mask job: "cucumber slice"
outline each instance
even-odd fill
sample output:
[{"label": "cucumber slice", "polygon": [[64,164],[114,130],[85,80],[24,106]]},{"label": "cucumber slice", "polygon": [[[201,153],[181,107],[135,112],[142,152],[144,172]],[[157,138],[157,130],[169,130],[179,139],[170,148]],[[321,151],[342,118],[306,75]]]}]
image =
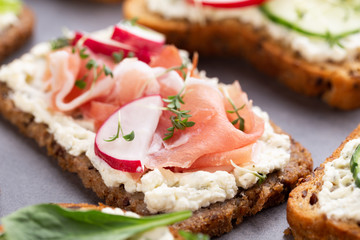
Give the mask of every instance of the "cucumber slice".
[{"label": "cucumber slice", "polygon": [[358,145],[355,150],[351,158],[350,163],[350,169],[353,175],[355,182],[356,186],[359,187],[360,187],[360,145]]},{"label": "cucumber slice", "polygon": [[301,0],[271,0],[260,7],[261,11],[272,21],[298,32],[310,36],[323,38],[329,41],[331,45],[338,44],[338,40],[349,35],[360,32],[360,0],[313,0],[309,1]]},{"label": "cucumber slice", "polygon": [[0,0],[0,13],[13,12],[17,14],[20,12],[22,5],[21,1],[19,0]]}]

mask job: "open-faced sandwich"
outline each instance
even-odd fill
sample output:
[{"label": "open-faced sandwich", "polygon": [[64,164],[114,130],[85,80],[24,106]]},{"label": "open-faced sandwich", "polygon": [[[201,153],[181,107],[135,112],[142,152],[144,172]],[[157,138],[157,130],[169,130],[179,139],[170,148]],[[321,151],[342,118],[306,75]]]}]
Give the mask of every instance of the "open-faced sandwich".
[{"label": "open-faced sandwich", "polygon": [[127,0],[123,8],[125,17],[130,18],[137,17],[139,22],[165,34],[169,42],[191,51],[198,51],[202,54],[213,55],[236,55],[245,57],[260,70],[276,78],[295,91],[311,96],[320,97],[331,106],[342,109],[351,109],[360,107],[360,13],[360,1],[356,0],[343,1],[339,0],[315,0],[311,1],[293,0],[271,0],[267,1],[259,0]]},{"label": "open-faced sandwich", "polygon": [[359,225],[360,219],[360,151],[360,124],[334,152],[329,158],[316,169],[314,174],[304,179],[303,183],[293,190],[290,194],[287,207],[287,217],[292,233],[296,239],[337,239],[348,240],[360,239],[360,229]]},{"label": "open-faced sandwich", "polygon": [[170,225],[188,218],[192,215],[191,211],[184,211],[147,217],[143,217],[135,213],[103,205],[98,206],[86,204],[41,204],[30,206],[20,209],[13,213],[1,219],[3,226],[0,225],[0,239],[5,240],[47,240],[51,239],[64,240],[77,240],[82,239],[87,240],[91,239],[128,240],[209,240],[208,236],[201,234],[193,234],[189,232],[174,230]]},{"label": "open-faced sandwich", "polygon": [[187,53],[169,45],[164,45],[165,36],[131,22],[123,22],[115,26],[93,33],[76,32],[52,42],[37,45],[28,54],[0,69],[0,110],[4,117],[20,128],[23,133],[47,148],[49,154],[57,158],[63,168],[79,175],[85,186],[90,188],[109,205],[123,208],[144,215],[185,210],[190,210],[195,213],[192,217],[176,225],[175,228],[205,233],[214,236],[230,231],[234,223],[238,224],[247,216],[253,215],[262,209],[282,203],[298,180],[311,172],[312,160],[309,152],[269,120],[267,113],[253,105],[237,81],[230,85],[219,83],[216,78],[210,78],[196,69],[198,59],[197,54],[191,62]]},{"label": "open-faced sandwich", "polygon": [[27,41],[31,35],[33,30],[34,20],[34,16],[31,10],[22,4],[20,0],[0,0],[0,62],[6,57],[10,54],[16,50]]}]

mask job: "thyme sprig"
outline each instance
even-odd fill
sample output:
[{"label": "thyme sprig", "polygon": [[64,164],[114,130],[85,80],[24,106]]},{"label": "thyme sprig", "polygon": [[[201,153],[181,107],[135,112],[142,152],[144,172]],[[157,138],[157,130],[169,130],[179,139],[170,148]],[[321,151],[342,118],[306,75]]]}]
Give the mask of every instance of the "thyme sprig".
[{"label": "thyme sprig", "polygon": [[130,131],[132,132],[124,136],[123,128],[122,130],[121,123],[121,114],[119,110],[118,115],[118,123],[117,130],[116,134],[108,139],[104,139],[104,141],[109,142],[115,141],[116,139],[120,137],[120,132],[122,137],[122,138],[127,141],[133,141],[135,137],[135,135],[134,131]]},{"label": "thyme sprig", "polygon": [[187,69],[187,63],[183,62],[180,66],[177,66],[171,67],[165,70],[164,72],[157,76],[155,77],[159,77],[164,75],[172,71],[177,71],[177,70],[181,72],[183,80],[184,79],[185,79],[187,74],[185,70]]},{"label": "thyme sprig", "polygon": [[189,121],[189,118],[193,115],[187,114],[191,111],[187,110],[180,110],[181,106],[181,104],[184,104],[183,97],[183,92],[185,88],[185,86],[184,86],[177,95],[170,96],[167,98],[162,100],[167,104],[167,105],[165,109],[175,114],[175,116],[171,116],[170,118],[172,125],[172,126],[167,129],[168,133],[165,133],[165,137],[163,139],[164,141],[170,139],[174,134],[175,129],[182,130],[186,129],[187,127],[191,127],[195,125],[195,122]]}]

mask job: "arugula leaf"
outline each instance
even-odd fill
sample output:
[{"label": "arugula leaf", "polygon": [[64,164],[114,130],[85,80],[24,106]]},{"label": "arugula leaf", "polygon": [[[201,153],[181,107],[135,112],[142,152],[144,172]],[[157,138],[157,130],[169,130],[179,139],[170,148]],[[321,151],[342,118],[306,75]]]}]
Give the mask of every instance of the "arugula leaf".
[{"label": "arugula leaf", "polygon": [[193,234],[195,233],[188,232],[181,230],[180,229],[179,234],[186,240],[208,240],[210,239],[209,236],[205,235],[201,233]]},{"label": "arugula leaf", "polygon": [[93,210],[80,211],[78,210],[65,209],[57,205],[47,204],[41,204],[24,208],[2,219],[3,224],[6,232],[6,240],[46,240],[50,239],[57,240],[122,240],[157,227],[169,225],[188,218],[191,216],[191,212],[189,211],[158,215],[147,217],[137,218],[108,214]]}]

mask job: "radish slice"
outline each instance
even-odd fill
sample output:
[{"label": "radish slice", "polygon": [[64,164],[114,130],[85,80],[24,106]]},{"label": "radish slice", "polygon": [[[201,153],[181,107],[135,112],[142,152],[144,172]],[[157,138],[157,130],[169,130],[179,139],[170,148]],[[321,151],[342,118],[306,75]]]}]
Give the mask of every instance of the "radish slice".
[{"label": "radish slice", "polygon": [[[158,95],[152,95],[154,96],[143,97],[126,104],[108,118],[100,128],[96,135],[95,142],[95,154],[101,158],[113,168],[119,170],[127,172],[143,172],[144,168],[142,162],[147,154],[148,150],[162,113],[161,107],[163,107],[162,98]],[[124,134],[128,134],[134,130],[135,138],[131,141],[126,141],[121,136],[115,140],[110,142],[106,141],[115,135],[117,131],[119,119],[119,113],[121,116],[121,124]]]},{"label": "radish slice", "polygon": [[124,23],[120,23],[114,27],[114,31],[111,39],[120,42],[127,44],[136,48],[140,50],[152,52],[159,52],[165,44],[165,36],[162,34],[145,27],[125,22]]},{"label": "radish slice", "polygon": [[237,8],[250,6],[254,5],[258,5],[264,2],[266,0],[189,0],[190,2],[194,4],[199,3],[203,5],[204,6],[208,6],[220,8]]},{"label": "radish slice", "polygon": [[112,57],[112,53],[121,52],[124,54],[124,57],[128,57],[129,53],[133,52],[138,59],[149,64],[151,55],[149,51],[144,49],[145,50],[139,50],[127,44],[116,41],[110,39],[112,32],[108,31],[112,29],[107,29],[102,31],[97,32],[88,36],[80,32],[75,32],[75,35],[72,41],[72,46],[79,45],[85,46],[97,54],[103,54]]}]

